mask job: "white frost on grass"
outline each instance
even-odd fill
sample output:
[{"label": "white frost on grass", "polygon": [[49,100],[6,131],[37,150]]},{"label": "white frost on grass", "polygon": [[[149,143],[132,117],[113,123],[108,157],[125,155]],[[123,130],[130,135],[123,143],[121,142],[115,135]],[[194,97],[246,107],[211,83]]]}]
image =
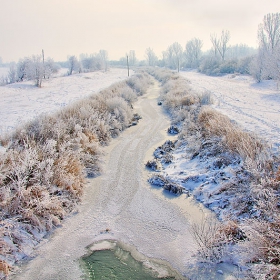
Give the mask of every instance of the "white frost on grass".
[{"label": "white frost on grass", "polygon": [[220,77],[212,77],[192,71],[187,72],[180,72],[181,75],[189,80],[191,88],[198,92],[202,92],[209,91],[214,99],[213,107],[217,110],[226,115],[247,130],[255,133],[272,144],[275,152],[280,152],[280,92],[277,88],[277,81],[264,81],[257,83],[252,77],[243,75],[228,75]]},{"label": "white frost on grass", "polygon": [[45,113],[51,113],[57,111],[63,107],[79,99],[84,98],[105,88],[116,82],[123,80],[127,78],[127,71],[124,69],[113,68],[106,72],[101,71],[88,73],[75,74],[75,75],[53,78],[42,82],[42,88],[37,88],[32,81],[20,82],[4,86],[0,86],[0,105],[1,109],[0,114],[0,135],[8,133],[14,130],[17,126],[35,118],[39,115]]}]

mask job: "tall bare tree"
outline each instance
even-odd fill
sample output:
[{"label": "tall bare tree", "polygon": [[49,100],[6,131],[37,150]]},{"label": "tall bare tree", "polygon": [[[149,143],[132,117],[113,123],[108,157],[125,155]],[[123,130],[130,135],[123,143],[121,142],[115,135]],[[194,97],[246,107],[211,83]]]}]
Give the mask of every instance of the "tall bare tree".
[{"label": "tall bare tree", "polygon": [[193,68],[198,67],[199,63],[199,60],[201,56],[202,51],[201,50],[203,44],[201,40],[197,38],[193,38],[193,39],[187,42],[186,47],[185,53],[186,57],[186,62],[188,66]]},{"label": "tall bare tree", "polygon": [[77,71],[79,66],[79,63],[76,57],[77,56],[70,56],[68,59],[68,67],[69,71],[68,74],[71,75],[73,74],[73,71]]},{"label": "tall bare tree", "polygon": [[183,53],[183,49],[181,45],[177,42],[176,42],[171,45],[174,55],[174,56],[176,63],[177,67],[177,71],[180,72],[181,62],[182,64]]},{"label": "tall bare tree", "polygon": [[108,69],[108,52],[105,50],[101,50],[99,51],[99,55],[101,62],[101,68],[104,69],[105,73]]},{"label": "tall bare tree", "polygon": [[228,30],[223,30],[219,39],[216,34],[212,34],[210,35],[210,39],[212,43],[215,55],[216,57],[218,53],[219,53],[223,61],[225,60],[225,54],[227,50],[228,46],[228,43],[230,38],[230,34]]},{"label": "tall bare tree", "polygon": [[41,87],[42,86],[42,82],[44,75],[45,71],[43,62],[42,61],[42,56],[40,55],[33,55],[31,59],[29,59],[29,61],[28,66],[26,70],[27,78],[30,80],[34,80],[37,87]]},{"label": "tall bare tree", "polygon": [[128,55],[129,57],[129,64],[132,66],[134,66],[136,63],[137,62],[135,50],[130,50]]},{"label": "tall bare tree", "polygon": [[[259,26],[258,32],[259,44],[259,52],[258,57],[256,60],[256,64],[258,67],[263,69],[261,79],[274,79],[280,81],[280,13],[276,13],[274,14],[268,14],[264,16],[263,21]],[[259,81],[260,79],[258,76],[257,78]]]},{"label": "tall bare tree", "polygon": [[216,34],[214,33],[212,34],[210,34],[210,39],[212,43],[213,48],[215,57],[218,55],[218,49],[219,43],[219,39],[218,39]]},{"label": "tall bare tree", "polygon": [[153,48],[152,50],[149,46],[149,48],[147,48],[145,52],[147,60],[149,66],[155,66],[158,59],[156,55],[153,50]]},{"label": "tall bare tree", "polygon": [[260,44],[260,46],[265,48],[266,50],[273,51],[280,43],[280,13],[276,13],[274,14],[268,14],[264,17],[263,21],[264,22],[259,25],[258,35]]}]

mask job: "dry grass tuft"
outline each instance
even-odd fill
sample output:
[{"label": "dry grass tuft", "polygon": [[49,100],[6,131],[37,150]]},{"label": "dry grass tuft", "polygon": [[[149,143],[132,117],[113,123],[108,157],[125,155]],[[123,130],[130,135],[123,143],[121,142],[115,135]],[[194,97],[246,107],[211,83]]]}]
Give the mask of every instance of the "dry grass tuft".
[{"label": "dry grass tuft", "polygon": [[242,156],[244,159],[249,158],[255,160],[257,159],[259,154],[264,150],[264,146],[259,139],[251,134],[244,131],[235,124],[232,123],[228,117],[222,114],[211,108],[206,106],[207,107],[203,107],[199,114],[198,119],[199,123],[204,130],[205,134],[205,137],[210,137],[217,136],[221,138],[223,142],[227,149]]}]

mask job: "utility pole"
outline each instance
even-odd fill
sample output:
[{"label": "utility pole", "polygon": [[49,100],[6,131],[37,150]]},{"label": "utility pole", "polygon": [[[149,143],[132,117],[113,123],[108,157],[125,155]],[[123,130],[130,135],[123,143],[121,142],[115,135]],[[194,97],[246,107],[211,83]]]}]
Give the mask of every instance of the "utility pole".
[{"label": "utility pole", "polygon": [[44,51],[42,48],[42,58],[43,62],[44,74],[44,80],[45,78],[45,68],[44,61],[45,63],[44,58]]},{"label": "utility pole", "polygon": [[128,78],[129,76],[129,59],[127,54],[127,64],[128,74]]}]

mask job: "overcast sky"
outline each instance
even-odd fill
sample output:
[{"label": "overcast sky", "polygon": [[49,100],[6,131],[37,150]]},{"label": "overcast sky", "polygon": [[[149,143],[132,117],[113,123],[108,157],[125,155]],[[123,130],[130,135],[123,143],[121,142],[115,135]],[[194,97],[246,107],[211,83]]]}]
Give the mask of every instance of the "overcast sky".
[{"label": "overcast sky", "polygon": [[146,47],[151,47],[159,57],[166,48],[174,42],[179,42],[185,50],[186,42],[194,37],[198,37],[204,42],[204,50],[211,48],[210,33],[220,34],[223,29],[229,30],[231,36],[230,45],[243,43],[253,47],[257,47],[257,29],[265,14],[280,12],[280,0],[275,0],[0,0],[0,57],[6,62],[40,53],[43,48],[46,57],[50,57],[58,61],[66,60],[68,55],[78,55],[82,53],[95,53],[102,49],[108,50],[109,59],[118,59],[130,50],[135,50],[137,58],[144,59]]}]

